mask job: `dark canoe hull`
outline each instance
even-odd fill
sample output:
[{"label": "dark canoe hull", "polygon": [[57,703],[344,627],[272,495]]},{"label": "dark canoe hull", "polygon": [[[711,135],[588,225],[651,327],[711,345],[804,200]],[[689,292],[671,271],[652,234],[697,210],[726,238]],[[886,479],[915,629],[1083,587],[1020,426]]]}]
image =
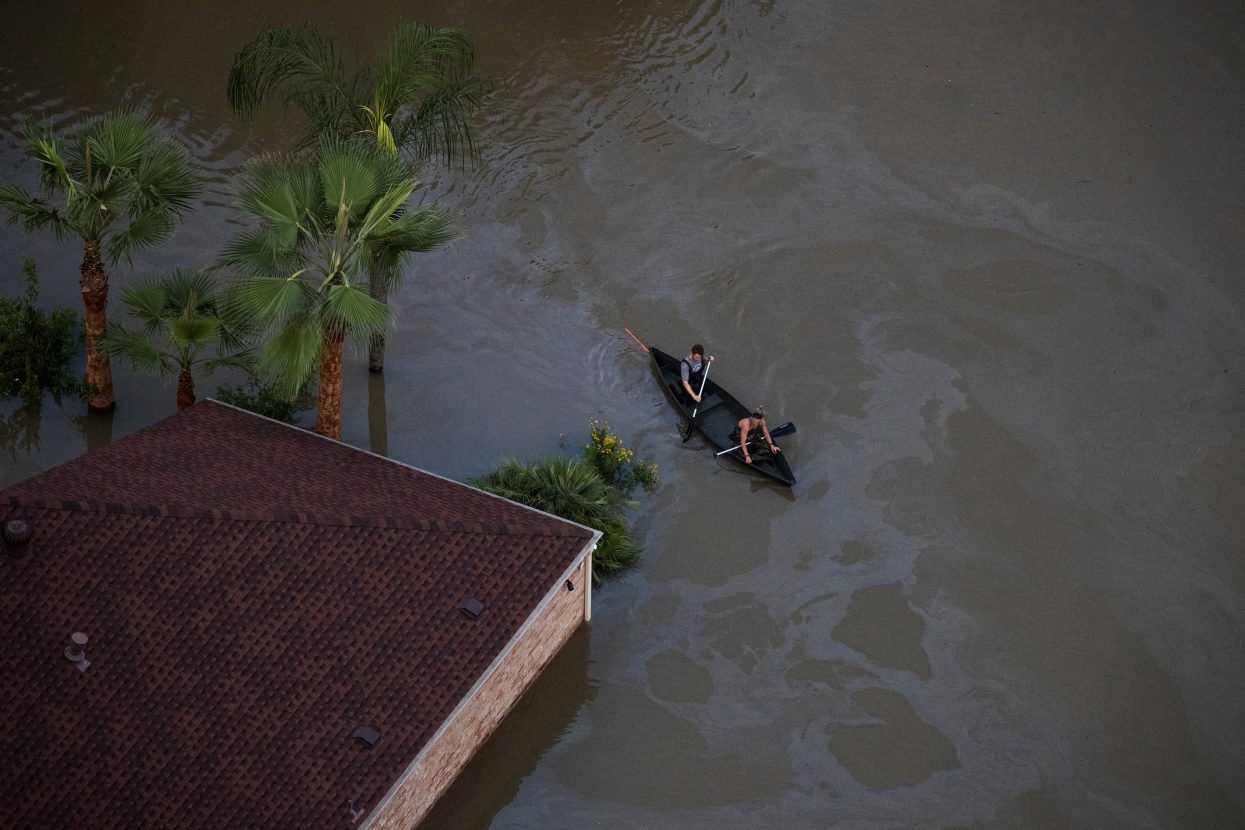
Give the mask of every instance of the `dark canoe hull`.
[{"label": "dark canoe hull", "polygon": [[[738,440],[732,440],[731,436],[739,421],[749,414],[751,410],[715,383],[711,373],[706,381],[701,404],[698,409],[695,424],[707,441],[719,451],[738,446]],[[681,386],[680,359],[652,347],[650,353],[666,394],[687,419],[691,419],[694,406],[684,402],[679,394]],[[787,486],[794,484],[795,478],[784,454],[770,454],[766,452],[752,452],[753,464],[746,464],[740,451],[736,450],[726,455],[745,467]]]}]

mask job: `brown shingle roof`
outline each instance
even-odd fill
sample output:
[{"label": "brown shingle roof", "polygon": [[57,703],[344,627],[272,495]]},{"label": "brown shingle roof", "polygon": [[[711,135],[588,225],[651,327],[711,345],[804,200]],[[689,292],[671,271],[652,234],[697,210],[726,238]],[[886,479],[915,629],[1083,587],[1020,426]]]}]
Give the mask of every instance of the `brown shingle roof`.
[{"label": "brown shingle roof", "polygon": [[[347,800],[371,810],[561,576],[582,555],[593,534],[582,528],[422,472],[207,401],[115,443],[0,492],[0,517],[28,519],[34,529],[35,553],[20,561],[0,556],[0,625],[0,825],[50,827],[348,827]],[[87,672],[77,672],[62,654],[75,630],[89,635]],[[350,734],[364,724],[378,728],[381,742],[371,751],[355,747]],[[477,621],[459,614],[455,605],[473,595],[488,607]]]}]

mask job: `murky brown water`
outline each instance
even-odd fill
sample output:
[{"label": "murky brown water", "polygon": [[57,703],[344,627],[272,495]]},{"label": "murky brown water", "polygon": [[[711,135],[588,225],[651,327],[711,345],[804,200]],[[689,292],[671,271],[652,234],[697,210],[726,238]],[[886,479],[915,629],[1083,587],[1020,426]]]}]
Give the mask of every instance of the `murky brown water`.
[{"label": "murky brown water", "polygon": [[[661,466],[666,485],[637,514],[648,550],[640,570],[600,594],[590,632],[574,641],[427,822],[433,828],[1234,827],[1245,825],[1245,290],[1245,6],[1225,2],[1170,9],[1154,4],[709,2],[529,3],[429,4],[407,14],[469,29],[499,90],[481,135],[486,158],[474,172],[443,174],[433,195],[462,214],[463,241],[419,260],[396,304],[400,316],[383,382],[355,358],[347,378],[344,439],[456,479],[483,472],[501,455],[548,453],[601,415]],[[140,268],[203,264],[229,232],[228,179],[248,154],[279,147],[294,128],[271,113],[252,129],[229,120],[221,90],[232,52],[269,21],[309,19],[368,50],[403,12],[387,4],[259,3],[242,12],[142,2],[97,8],[65,3],[9,11],[0,40],[0,176],[31,179],[12,138],[19,115],[69,120],[130,101],[176,123],[213,180],[202,210]],[[676,420],[622,326],[671,351],[702,339],[718,357],[714,376],[800,426],[786,444],[800,482],[792,493],[768,487],[676,435]],[[111,422],[46,408],[37,443],[0,455],[0,484],[9,484],[173,411],[173,386],[118,371],[118,411]],[[12,291],[22,253],[38,257],[47,301],[77,304],[76,252],[7,227],[0,232],[0,280]]]}]

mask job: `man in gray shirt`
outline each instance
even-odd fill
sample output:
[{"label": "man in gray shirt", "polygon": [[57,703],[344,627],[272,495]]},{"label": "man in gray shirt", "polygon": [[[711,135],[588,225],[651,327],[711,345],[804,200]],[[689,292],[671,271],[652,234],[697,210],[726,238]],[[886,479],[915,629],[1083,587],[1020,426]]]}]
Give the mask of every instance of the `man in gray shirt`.
[{"label": "man in gray shirt", "polygon": [[680,371],[683,390],[690,400],[698,404],[701,400],[700,391],[706,369],[709,361],[714,360],[713,356],[705,357],[704,347],[698,343],[691,347],[691,353],[680,362]]}]

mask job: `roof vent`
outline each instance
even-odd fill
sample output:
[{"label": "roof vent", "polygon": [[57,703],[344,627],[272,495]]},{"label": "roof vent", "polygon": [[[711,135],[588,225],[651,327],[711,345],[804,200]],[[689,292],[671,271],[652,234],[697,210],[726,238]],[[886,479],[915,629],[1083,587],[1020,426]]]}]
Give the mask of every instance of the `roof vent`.
[{"label": "roof vent", "polygon": [[14,558],[21,558],[30,552],[33,533],[31,526],[27,521],[20,519],[11,519],[6,521],[0,529],[0,537],[3,541],[6,552]]},{"label": "roof vent", "polygon": [[86,659],[85,647],[88,641],[87,634],[80,632],[76,632],[71,635],[71,645],[67,647],[64,652],[65,658],[81,671],[85,671],[90,665],[90,661]]},{"label": "roof vent", "polygon": [[351,816],[350,823],[355,825],[366,813],[366,809],[363,805],[356,806],[359,802],[355,799],[351,799],[345,805]]},{"label": "roof vent", "polygon": [[479,600],[475,598],[469,598],[460,602],[457,607],[464,615],[472,619],[475,619],[481,616],[485,609],[484,604]]},{"label": "roof vent", "polygon": [[379,734],[378,730],[372,727],[363,726],[357,729],[353,732],[351,737],[362,747],[369,750],[375,747],[379,740]]}]

